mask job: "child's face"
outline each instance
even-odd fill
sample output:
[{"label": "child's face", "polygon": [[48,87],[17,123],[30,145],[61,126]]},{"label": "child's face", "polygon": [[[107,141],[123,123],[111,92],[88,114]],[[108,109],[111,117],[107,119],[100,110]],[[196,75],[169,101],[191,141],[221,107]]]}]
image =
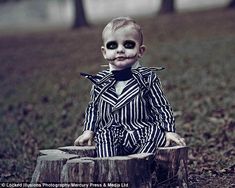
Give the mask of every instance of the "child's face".
[{"label": "child's face", "polygon": [[131,26],[126,26],[124,27],[119,29],[115,31],[112,31],[109,29],[103,34],[104,46],[101,47],[102,52],[105,59],[111,64],[113,68],[117,70],[121,70],[132,66],[143,54],[145,50],[145,46],[140,44],[140,37],[137,31]]}]

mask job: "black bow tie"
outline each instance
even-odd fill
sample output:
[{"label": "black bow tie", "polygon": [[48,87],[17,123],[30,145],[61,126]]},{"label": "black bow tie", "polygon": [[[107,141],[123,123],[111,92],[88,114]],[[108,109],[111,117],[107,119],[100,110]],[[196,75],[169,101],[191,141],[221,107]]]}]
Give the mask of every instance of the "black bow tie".
[{"label": "black bow tie", "polygon": [[124,81],[128,80],[132,78],[132,74],[131,67],[121,70],[113,70],[112,72],[116,81]]}]

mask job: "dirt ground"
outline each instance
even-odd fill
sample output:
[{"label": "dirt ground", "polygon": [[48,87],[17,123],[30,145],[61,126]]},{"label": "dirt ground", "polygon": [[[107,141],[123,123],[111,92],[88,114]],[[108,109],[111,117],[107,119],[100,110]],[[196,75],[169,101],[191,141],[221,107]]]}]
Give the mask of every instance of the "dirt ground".
[{"label": "dirt ground", "polygon": [[[177,132],[185,137],[189,148],[189,177],[190,187],[235,187],[235,99],[235,85],[233,80],[235,69],[235,11],[226,9],[210,11],[164,15],[153,18],[137,19],[143,27],[147,51],[142,61],[145,66],[162,66],[167,68],[159,74],[165,92],[174,110],[176,120]],[[100,36],[103,25],[92,25],[92,26],[75,30],[70,30],[43,32],[4,36],[0,36],[0,182],[29,182],[36,163],[36,158],[40,149],[53,148],[68,145],[72,145],[74,140],[81,132],[84,113],[89,97],[90,83],[79,76],[79,72],[94,73],[103,69],[100,65],[105,63],[100,52],[101,41]]]}]

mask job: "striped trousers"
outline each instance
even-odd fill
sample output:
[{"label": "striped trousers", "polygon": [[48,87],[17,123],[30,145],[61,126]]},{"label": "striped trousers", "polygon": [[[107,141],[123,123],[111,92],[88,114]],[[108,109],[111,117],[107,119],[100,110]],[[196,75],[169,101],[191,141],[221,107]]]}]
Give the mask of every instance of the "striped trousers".
[{"label": "striped trousers", "polygon": [[153,153],[156,151],[157,147],[161,147],[164,146],[166,141],[165,134],[161,129],[159,126],[153,125],[155,126],[151,126],[142,128],[135,130],[130,131],[126,130],[122,127],[111,126],[108,128],[99,129],[99,130],[96,134],[95,139],[97,151],[96,150],[97,156],[98,157],[108,157],[134,154],[135,153]]}]

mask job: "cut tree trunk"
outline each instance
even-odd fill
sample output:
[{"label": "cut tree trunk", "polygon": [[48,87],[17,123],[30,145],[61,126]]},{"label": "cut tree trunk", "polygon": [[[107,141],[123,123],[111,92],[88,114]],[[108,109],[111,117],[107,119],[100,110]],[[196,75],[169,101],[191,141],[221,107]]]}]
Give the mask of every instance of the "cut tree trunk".
[{"label": "cut tree trunk", "polygon": [[67,162],[63,169],[61,176],[61,181],[65,183],[81,182],[86,183],[99,182],[104,188],[104,184],[109,187],[109,184],[120,183],[126,184],[130,187],[141,188],[151,188],[151,174],[149,160],[150,157],[154,155],[150,154],[137,154],[132,156],[122,156],[102,158],[86,158],[74,159]]},{"label": "cut tree trunk", "polygon": [[76,158],[77,156],[73,154],[68,154],[59,150],[52,149],[54,150],[42,150],[40,151],[41,157],[40,155],[37,159],[37,164],[34,172],[32,178],[31,182],[35,183],[36,182],[40,182],[51,183],[56,182],[54,183],[60,182],[60,178],[62,169],[66,162],[71,159]]},{"label": "cut tree trunk", "polygon": [[158,148],[156,154],[146,153],[103,158],[99,158],[95,157],[95,146],[87,146],[83,147],[79,146],[68,146],[66,147],[62,147],[57,150],[41,150],[37,161],[37,165],[34,172],[31,183],[41,183],[45,182],[50,183],[57,182],[70,184],[73,183],[79,183],[86,184],[91,187],[95,187],[100,186],[105,187],[120,187],[147,188],[163,186],[177,187],[175,186],[184,187],[188,187],[187,160],[187,147],[173,146],[175,147]]}]

